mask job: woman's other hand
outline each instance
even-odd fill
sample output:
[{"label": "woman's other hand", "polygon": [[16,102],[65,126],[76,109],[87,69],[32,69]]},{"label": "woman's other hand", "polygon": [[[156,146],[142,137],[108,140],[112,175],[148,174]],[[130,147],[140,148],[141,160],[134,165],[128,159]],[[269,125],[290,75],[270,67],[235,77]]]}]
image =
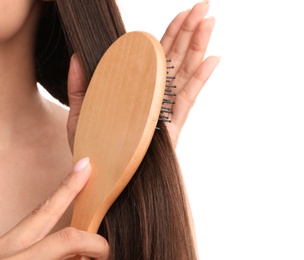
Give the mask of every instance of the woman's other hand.
[{"label": "woman's other hand", "polygon": [[[176,79],[170,82],[178,87],[174,90],[177,95],[174,99],[175,103],[172,108],[173,114],[169,116],[172,123],[166,124],[174,147],[176,147],[179,135],[186,120],[189,112],[203,86],[209,78],[219,62],[219,57],[211,56],[205,59],[205,55],[207,48],[215,22],[214,18],[205,18],[209,7],[209,2],[205,1],[195,5],[192,9],[177,15],[170,24],[161,40],[166,56],[172,60],[172,65],[174,65],[174,69],[170,70],[170,74],[175,75]],[[77,55],[73,55],[71,61],[68,79],[68,93],[70,105],[70,112],[67,125],[69,142],[72,151],[76,128],[81,106],[84,98],[87,87],[84,77],[83,71],[80,60]]]},{"label": "woman's other hand", "polygon": [[209,2],[206,0],[197,4],[190,10],[181,13],[176,16],[170,24],[161,40],[161,43],[164,49],[167,58],[171,60],[174,68],[169,70],[170,74],[175,76],[175,79],[169,84],[177,86],[172,92],[176,93],[176,97],[171,98],[175,103],[171,108],[173,114],[168,116],[171,123],[166,124],[173,146],[176,147],[181,130],[187,118],[189,112],[202,88],[210,77],[219,62],[219,57],[212,56],[205,58],[207,48],[215,22],[214,18],[205,18],[209,8]]},{"label": "woman's other hand", "polygon": [[70,174],[66,177],[61,186],[57,189],[55,193],[41,205],[12,229],[0,238],[0,259],[10,259],[14,260],[29,259],[66,259],[78,255],[102,259],[107,259],[109,252],[109,247],[107,241],[102,237],[96,234],[85,232],[74,228],[68,227],[57,232],[49,235],[50,232],[78,193],[80,192],[88,180],[91,172],[91,167],[88,158],[84,158],[77,163]]}]

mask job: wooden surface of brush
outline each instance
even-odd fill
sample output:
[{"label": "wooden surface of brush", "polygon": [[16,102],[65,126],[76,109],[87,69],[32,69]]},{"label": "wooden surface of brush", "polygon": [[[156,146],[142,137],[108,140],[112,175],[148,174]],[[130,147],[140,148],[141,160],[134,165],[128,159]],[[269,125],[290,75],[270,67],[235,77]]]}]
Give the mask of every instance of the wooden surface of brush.
[{"label": "wooden surface of brush", "polygon": [[151,34],[144,32],[129,32],[114,42],[103,56],[96,69],[90,83],[82,106],[76,131],[73,154],[75,162],[84,157],[89,157],[92,165],[92,174],[87,184],[75,199],[71,226],[83,230],[96,233],[105,214],[133,176],[141,162],[148,148],[155,130],[161,108],[166,82],[166,58],[160,43]]}]

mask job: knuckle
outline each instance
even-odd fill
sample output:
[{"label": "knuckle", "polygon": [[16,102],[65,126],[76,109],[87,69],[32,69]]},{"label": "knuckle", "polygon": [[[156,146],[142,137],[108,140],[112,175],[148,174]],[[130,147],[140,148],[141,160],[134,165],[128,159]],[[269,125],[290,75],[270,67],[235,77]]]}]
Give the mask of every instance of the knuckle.
[{"label": "knuckle", "polygon": [[75,187],[75,179],[76,179],[74,175],[71,175],[69,176],[62,181],[61,186],[60,188],[66,193],[74,195],[78,193],[79,191],[77,187]]},{"label": "knuckle", "polygon": [[33,215],[44,214],[42,213],[48,214],[50,211],[51,206],[52,208],[52,204],[50,198],[47,198],[44,202],[39,205],[33,210],[31,214]]},{"label": "knuckle", "polygon": [[205,49],[204,44],[203,46],[203,42],[198,39],[193,39],[193,40],[190,44],[190,48],[193,52],[198,53],[203,53]]},{"label": "knuckle", "polygon": [[56,202],[54,202],[51,198],[47,198],[44,202],[39,205],[31,212],[31,216],[34,217],[45,217],[49,218],[50,217],[54,218],[58,221],[60,219],[61,215],[56,212],[58,211],[54,210],[57,207],[55,206]]},{"label": "knuckle", "polygon": [[185,89],[179,93],[179,96],[182,100],[183,98],[183,101],[187,103],[187,107],[191,107],[190,108],[192,107],[195,100],[193,97],[193,95],[188,91],[186,91]]},{"label": "knuckle", "polygon": [[200,87],[204,86],[206,84],[207,78],[203,76],[202,72],[199,70],[198,70],[193,74],[193,78],[199,83]]},{"label": "knuckle", "polygon": [[70,189],[71,183],[72,180],[70,179],[72,179],[71,176],[69,176],[63,180],[61,184],[61,187],[59,188],[64,189],[68,189],[66,190]]},{"label": "knuckle", "polygon": [[190,77],[191,79],[192,74],[189,68],[187,67],[182,67],[179,72],[179,77],[182,79],[186,82]]},{"label": "knuckle", "polygon": [[106,239],[98,235],[93,234],[79,230],[73,227],[66,227],[56,233],[57,237],[55,239],[56,245],[60,245],[64,248],[65,254],[70,255],[82,255],[88,253],[94,255],[103,259],[108,259],[109,254],[110,250],[110,247]]},{"label": "knuckle", "polygon": [[63,244],[68,245],[68,246],[73,248],[75,244],[76,245],[80,245],[83,240],[83,237],[81,233],[75,228],[71,227],[67,227],[58,232],[58,235],[59,239]]}]

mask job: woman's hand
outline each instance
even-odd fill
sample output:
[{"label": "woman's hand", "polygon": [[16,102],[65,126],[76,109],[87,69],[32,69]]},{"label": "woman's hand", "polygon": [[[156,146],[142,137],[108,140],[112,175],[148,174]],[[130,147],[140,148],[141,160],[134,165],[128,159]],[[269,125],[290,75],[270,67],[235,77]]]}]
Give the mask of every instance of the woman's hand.
[{"label": "woman's hand", "polygon": [[66,259],[78,255],[102,259],[107,259],[109,252],[109,247],[107,241],[102,237],[98,235],[82,231],[68,227],[50,235],[48,235],[72,201],[84,186],[88,180],[91,172],[91,167],[88,158],[84,158],[75,165],[72,172],[66,177],[62,184],[53,195],[10,231],[0,238],[0,259],[22,260],[25,259],[45,259],[43,260]]},{"label": "woman's hand", "polygon": [[67,126],[68,139],[71,150],[73,152],[74,139],[78,120],[80,112],[81,107],[84,99],[87,88],[82,65],[79,57],[74,53],[70,62],[70,67],[68,77],[68,94],[70,110],[68,119]]},{"label": "woman's hand", "polygon": [[211,75],[215,68],[219,62],[219,58],[214,56],[204,59],[207,48],[215,22],[214,18],[205,18],[209,8],[209,3],[207,0],[197,4],[190,10],[178,14],[168,27],[161,41],[163,47],[167,58],[172,60],[173,70],[169,70],[170,74],[176,76],[169,85],[176,85],[176,89],[172,90],[177,96],[170,99],[176,103],[171,108],[173,114],[168,116],[171,123],[166,124],[173,146],[176,147],[181,130],[187,118],[189,112],[202,88]]},{"label": "woman's hand", "polygon": [[[161,40],[166,56],[172,60],[172,65],[174,65],[174,69],[170,70],[170,74],[175,75],[176,79],[170,83],[177,86],[174,92],[178,95],[173,98],[175,103],[171,109],[174,113],[168,116],[172,123],[166,124],[174,147],[176,147],[179,135],[191,108],[200,91],[208,79],[219,62],[219,58],[212,56],[204,59],[209,40],[214,26],[214,18],[205,18],[209,7],[209,3],[205,1],[195,5],[191,10],[178,14],[168,27],[164,35]],[[68,92],[70,104],[70,112],[67,127],[70,146],[73,151],[73,145],[76,127],[81,107],[87,87],[83,76],[81,63],[78,57],[74,55],[71,61],[68,82]]]}]

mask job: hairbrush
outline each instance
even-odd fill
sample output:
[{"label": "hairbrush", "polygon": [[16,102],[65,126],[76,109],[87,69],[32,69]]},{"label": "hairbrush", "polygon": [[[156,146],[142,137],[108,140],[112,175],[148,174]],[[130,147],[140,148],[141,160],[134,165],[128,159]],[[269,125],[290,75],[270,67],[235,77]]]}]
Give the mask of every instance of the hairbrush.
[{"label": "hairbrush", "polygon": [[[173,66],[167,67],[167,61],[162,46],[151,34],[144,32],[129,32],[117,39],[107,50],[98,64],[88,87],[81,109],[75,136],[73,156],[75,162],[84,157],[89,157],[92,165],[92,171],[91,176],[87,184],[74,200],[74,208],[72,217],[71,226],[86,231],[96,233],[103,218],[110,207],[131,179],[139,166],[151,142],[158,120],[169,121],[169,117],[163,114],[172,113],[166,103],[173,104],[171,96],[175,96],[170,89],[175,87],[169,83],[173,80],[167,73],[167,69]],[[164,100],[164,93],[170,97]]]}]

